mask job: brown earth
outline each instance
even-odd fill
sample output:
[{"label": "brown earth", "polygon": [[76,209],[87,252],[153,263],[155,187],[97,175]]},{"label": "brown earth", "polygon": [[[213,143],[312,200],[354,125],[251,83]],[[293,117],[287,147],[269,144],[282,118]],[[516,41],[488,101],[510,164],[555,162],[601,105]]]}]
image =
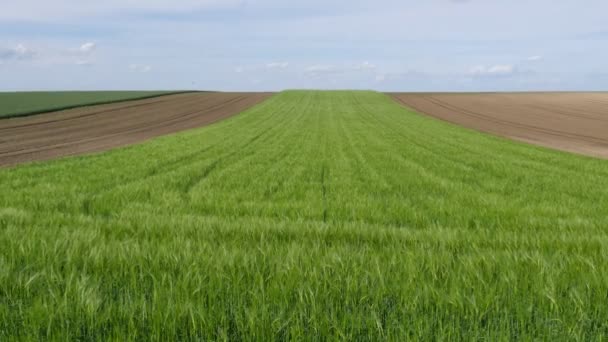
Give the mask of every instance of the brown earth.
[{"label": "brown earth", "polygon": [[107,150],[116,147],[140,142],[158,136],[206,125],[239,113],[271,96],[271,93],[186,93],[118,103],[86,107],[26,117],[0,120],[0,167],[38,160],[44,160],[67,156]]},{"label": "brown earth", "polygon": [[487,93],[483,94],[449,93],[389,93],[398,102],[418,112],[443,120],[477,130],[525,142],[561,150],[603,158],[608,158],[608,93]]}]

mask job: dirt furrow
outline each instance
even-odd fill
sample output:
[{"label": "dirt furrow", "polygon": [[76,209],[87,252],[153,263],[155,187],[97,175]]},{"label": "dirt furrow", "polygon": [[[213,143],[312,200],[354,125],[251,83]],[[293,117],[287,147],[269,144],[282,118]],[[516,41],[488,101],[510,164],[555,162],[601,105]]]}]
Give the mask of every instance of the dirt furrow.
[{"label": "dirt furrow", "polygon": [[117,147],[136,143],[159,136],[206,125],[239,113],[263,101],[272,95],[271,93],[189,93],[172,95],[149,99],[80,108],[26,117],[0,120],[0,167],[38,160],[47,160],[65,156],[97,152]]},{"label": "dirt furrow", "polygon": [[397,102],[416,111],[436,118],[480,131],[546,147],[608,159],[608,108],[605,104],[608,99],[608,93],[389,93]]}]

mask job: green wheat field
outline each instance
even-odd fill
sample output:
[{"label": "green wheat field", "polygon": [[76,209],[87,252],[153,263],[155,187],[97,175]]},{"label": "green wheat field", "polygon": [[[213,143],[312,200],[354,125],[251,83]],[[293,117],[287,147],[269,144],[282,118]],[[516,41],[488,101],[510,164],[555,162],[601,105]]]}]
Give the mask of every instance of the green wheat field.
[{"label": "green wheat field", "polygon": [[129,100],[144,99],[178,92],[144,91],[65,91],[63,92],[0,92],[0,119],[14,117],[25,116],[91,105],[119,102]]},{"label": "green wheat field", "polygon": [[599,341],[608,339],[608,161],[528,146],[461,128],[408,111],[383,94],[372,92],[285,91],[237,116],[216,124],[105,153],[0,169],[0,340],[200,341],[375,340],[564,340]]}]

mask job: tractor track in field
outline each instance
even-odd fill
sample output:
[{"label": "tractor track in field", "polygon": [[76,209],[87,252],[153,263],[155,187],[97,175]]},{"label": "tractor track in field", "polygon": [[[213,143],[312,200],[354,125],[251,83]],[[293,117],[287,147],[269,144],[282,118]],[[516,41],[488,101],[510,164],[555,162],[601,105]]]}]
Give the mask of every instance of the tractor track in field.
[{"label": "tractor track in field", "polygon": [[53,159],[61,157],[102,151],[122,146],[138,143],[159,136],[207,125],[239,113],[269,98],[272,93],[213,93],[206,92],[176,94],[146,99],[78,108],[32,116],[4,119],[0,120],[0,167],[14,165],[27,162]]},{"label": "tractor track in field", "polygon": [[388,93],[395,101],[418,112],[443,120],[480,131],[528,143],[565,151],[608,159],[608,93],[557,93]]}]

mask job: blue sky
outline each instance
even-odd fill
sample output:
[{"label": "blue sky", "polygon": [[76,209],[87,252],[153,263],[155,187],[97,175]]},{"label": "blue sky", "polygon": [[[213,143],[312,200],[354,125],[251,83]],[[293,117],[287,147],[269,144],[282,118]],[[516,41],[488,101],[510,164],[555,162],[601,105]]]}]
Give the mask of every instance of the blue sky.
[{"label": "blue sky", "polygon": [[324,0],[293,1],[267,0],[105,0],[21,0],[3,7],[0,13],[0,90],[195,89],[226,90],[278,90],[290,88],[365,89],[405,91],[608,90],[608,0],[382,0],[370,1]]}]

